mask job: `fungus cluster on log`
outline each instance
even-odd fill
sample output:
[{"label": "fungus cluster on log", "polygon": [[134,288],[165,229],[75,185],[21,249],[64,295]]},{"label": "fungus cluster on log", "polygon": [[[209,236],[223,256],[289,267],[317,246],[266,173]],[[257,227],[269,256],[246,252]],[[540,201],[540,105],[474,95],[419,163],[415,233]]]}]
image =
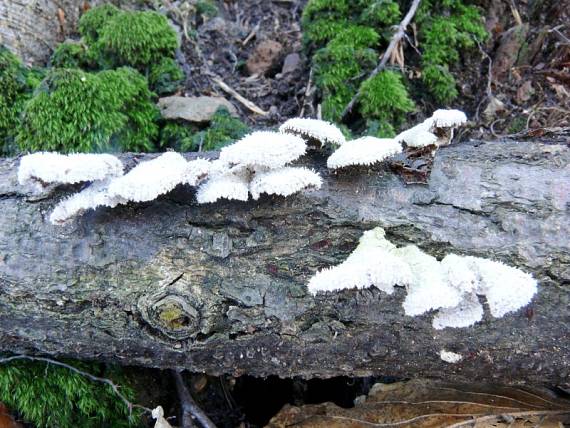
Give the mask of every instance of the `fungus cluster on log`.
[{"label": "fungus cluster on log", "polygon": [[[440,146],[450,144],[454,128],[466,122],[465,114],[457,110],[437,110],[430,118],[390,140],[367,136],[347,142],[340,130],[330,123],[312,119],[290,119],[281,126],[279,132],[263,131],[251,133],[235,143],[222,149],[218,160],[199,159],[188,161],[179,153],[167,152],[149,161],[141,162],[124,175],[121,160],[108,154],[101,155],[40,153],[25,156],[20,163],[18,178],[21,184],[42,188],[49,184],[69,184],[91,182],[84,190],[61,201],[50,215],[50,221],[55,224],[63,224],[84,211],[101,206],[113,207],[131,202],[150,201],[180,185],[197,186],[196,201],[201,204],[217,202],[221,198],[244,201],[259,198],[261,194],[288,196],[305,189],[319,189],[322,183],[321,177],[310,169],[290,165],[311,149],[318,149],[327,144],[337,148],[327,160],[328,169],[336,170],[355,165],[371,165],[385,160],[409,147],[426,147],[435,151]],[[432,324],[434,328],[467,327],[483,319],[484,309],[480,299],[485,299],[491,316],[499,318],[528,304],[538,289],[536,282],[530,275],[501,263],[480,258],[450,254],[440,261],[422,251],[414,245],[398,248],[386,239],[383,228],[378,228],[364,233],[356,250],[340,265],[316,273],[307,286],[312,294],[349,288],[364,288],[374,286],[390,295],[396,286],[406,287],[407,295],[402,305],[407,316],[415,316],[436,310]]]},{"label": "fungus cluster on log", "polygon": [[468,327],[482,320],[485,311],[478,297],[485,297],[491,316],[499,318],[528,304],[537,291],[537,283],[530,275],[520,270],[495,261],[476,257],[448,254],[440,261],[424,252],[414,245],[398,248],[386,239],[385,232],[382,228],[378,227],[364,233],[356,249],[343,263],[334,267],[322,270],[311,278],[308,285],[309,291],[313,294],[350,288],[367,288],[373,286],[391,295],[396,285],[406,287],[407,295],[402,305],[407,316],[421,315],[429,311],[438,310],[431,325],[436,329],[442,329],[446,327]]}]

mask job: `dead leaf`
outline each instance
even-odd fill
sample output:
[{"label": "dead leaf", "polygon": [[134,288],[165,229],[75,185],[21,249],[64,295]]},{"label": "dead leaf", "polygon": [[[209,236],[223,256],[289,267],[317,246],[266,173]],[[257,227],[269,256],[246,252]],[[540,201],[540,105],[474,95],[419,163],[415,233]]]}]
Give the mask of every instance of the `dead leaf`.
[{"label": "dead leaf", "polygon": [[342,408],[332,403],[296,407],[287,404],[268,424],[268,428],[302,427],[323,428],[347,427],[352,428],[386,427],[411,428],[461,427],[480,428],[492,426],[499,428],[519,428],[537,426],[544,428],[558,428],[561,424],[570,422],[570,401],[558,397],[548,390],[519,387],[506,387],[490,385],[455,385],[438,383],[427,380],[414,380],[390,384],[375,384],[366,399],[360,401],[351,409]]}]

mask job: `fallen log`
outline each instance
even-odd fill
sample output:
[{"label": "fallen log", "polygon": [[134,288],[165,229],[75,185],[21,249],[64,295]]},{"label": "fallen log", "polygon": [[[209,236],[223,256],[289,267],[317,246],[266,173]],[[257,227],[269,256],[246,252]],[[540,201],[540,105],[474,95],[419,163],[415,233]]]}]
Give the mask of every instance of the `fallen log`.
[{"label": "fallen log", "polygon": [[[218,373],[314,377],[383,375],[409,378],[426,377],[451,381],[483,381],[570,384],[570,239],[570,152],[566,146],[509,142],[456,144],[438,151],[428,185],[407,185],[388,170],[332,175],[324,166],[323,157],[304,160],[320,172],[325,182],[321,190],[286,198],[264,196],[258,201],[196,205],[193,189],[180,187],[155,201],[90,211],[67,226],[54,226],[46,220],[55,203],[78,187],[54,188],[39,196],[31,196],[15,180],[19,159],[0,159],[0,351],[118,362],[124,364]],[[313,297],[307,293],[307,280],[320,268],[340,263],[354,249],[362,232],[377,226],[384,227],[390,240],[399,245],[414,243],[438,259],[451,252],[500,260],[531,273],[539,280],[539,291],[529,306],[496,320],[487,313],[483,321],[469,328],[433,330],[430,315],[407,317],[401,306],[405,293],[401,288],[390,296],[376,289],[349,290]],[[441,350],[461,355],[459,363],[442,361]],[[126,154],[122,158],[127,165],[154,156]]]}]

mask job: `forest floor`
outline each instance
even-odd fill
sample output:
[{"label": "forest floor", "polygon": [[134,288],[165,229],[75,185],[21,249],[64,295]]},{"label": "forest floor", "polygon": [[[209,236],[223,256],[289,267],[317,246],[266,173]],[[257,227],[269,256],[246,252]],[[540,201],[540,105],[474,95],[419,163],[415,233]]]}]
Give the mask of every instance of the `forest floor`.
[{"label": "forest floor", "polygon": [[[462,108],[472,121],[464,136],[485,139],[515,138],[542,138],[564,142],[570,134],[570,48],[569,9],[565,3],[551,1],[517,2],[518,8],[506,2],[479,1],[485,13],[486,26],[491,35],[486,44],[464,56],[452,70],[458,81],[460,96],[451,108]],[[304,55],[300,20],[304,0],[240,0],[220,2],[218,16],[196,22],[196,34],[184,41],[182,50],[188,76],[183,92],[187,95],[221,95],[229,99],[239,108],[242,119],[252,126],[258,128],[279,124],[288,118],[303,115],[313,117],[317,114],[320,101],[312,80],[310,59]],[[267,114],[257,114],[222,89],[215,79],[220,80]],[[410,116],[411,125],[430,115],[433,110],[442,106],[420,105],[416,114]],[[406,74],[417,77],[413,61],[405,64]]]}]

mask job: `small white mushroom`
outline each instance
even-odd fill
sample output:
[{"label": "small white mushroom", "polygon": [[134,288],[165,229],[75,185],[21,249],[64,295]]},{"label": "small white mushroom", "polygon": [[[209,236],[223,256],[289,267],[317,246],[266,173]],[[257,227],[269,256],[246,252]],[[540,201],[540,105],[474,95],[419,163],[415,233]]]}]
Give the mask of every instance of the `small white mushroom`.
[{"label": "small white mushroom", "polygon": [[464,112],[456,109],[438,109],[433,113],[431,118],[433,122],[434,127],[439,128],[452,128],[457,127],[463,125],[467,122],[467,118]]},{"label": "small white mushroom", "polygon": [[250,184],[249,190],[252,195],[253,199],[258,199],[261,193],[272,194],[284,196],[288,196],[307,188],[319,189],[322,184],[322,179],[317,173],[309,169],[301,167],[285,167],[283,168],[256,173]]},{"label": "small white mushroom", "polygon": [[448,363],[453,364],[459,363],[463,358],[462,355],[450,351],[442,350],[440,352],[440,356],[441,360]]},{"label": "small white mushroom", "polygon": [[537,282],[531,275],[526,273],[519,269],[508,266],[500,262],[474,257],[468,257],[469,260],[480,281],[475,291],[478,294],[485,295],[492,317],[499,318],[510,312],[515,311],[529,304],[533,297],[537,291]]},{"label": "small white mushroom", "polygon": [[233,144],[222,148],[219,158],[220,161],[233,166],[240,166],[252,169],[261,168],[280,168],[302,156],[306,151],[306,142],[301,138],[296,136],[266,131],[258,131],[250,134]]},{"label": "small white mushroom", "polygon": [[402,152],[402,145],[393,139],[381,139],[370,136],[366,136],[355,140],[348,141],[340,147],[328,158],[327,163],[328,168],[333,169],[337,169],[349,166],[358,165],[371,165],[382,161],[398,153]]},{"label": "small white mushroom", "polygon": [[185,183],[190,180],[188,162],[180,154],[173,152],[167,152],[152,160],[142,162],[126,174],[113,180],[109,185],[109,195],[112,197],[120,197],[127,200],[137,202],[149,201],[172,190],[179,184]]},{"label": "small white mushroom", "polygon": [[434,317],[432,324],[435,329],[442,329],[447,327],[460,328],[468,327],[482,320],[484,312],[483,307],[475,294],[468,294],[463,296],[461,301],[457,306],[450,308],[441,308]]},{"label": "small white mushroom", "polygon": [[459,110],[449,110],[439,109],[434,112],[432,116],[421,123],[409,129],[402,132],[395,137],[395,140],[399,142],[405,142],[408,147],[424,147],[432,145],[440,146],[447,145],[451,142],[454,128],[466,124],[467,120],[466,114]]},{"label": "small white mushroom", "polygon": [[58,203],[51,214],[49,219],[52,224],[62,224],[70,220],[74,217],[90,209],[94,209],[101,206],[111,207],[112,208],[120,204],[128,202],[127,200],[118,196],[111,196],[108,192],[108,187],[111,179],[99,181],[93,183],[88,187],[81,191],[65,199]]},{"label": "small white mushroom", "polygon": [[407,285],[413,280],[411,271],[406,262],[390,252],[396,247],[385,239],[384,231],[380,227],[366,232],[360,239],[359,244],[352,254],[341,264],[331,268],[321,270],[312,277],[308,285],[309,292],[316,294],[320,291],[334,291],[349,288],[367,288],[373,285],[388,294],[392,294],[394,285]]},{"label": "small white mushroom", "polygon": [[187,162],[186,169],[184,176],[183,183],[192,186],[196,186],[206,178],[212,169],[212,162],[204,159],[198,158],[197,159]]},{"label": "small white mushroom", "polygon": [[312,142],[317,142],[319,147],[326,144],[341,145],[345,142],[345,138],[340,129],[331,123],[321,120],[306,118],[293,118],[288,120],[280,126],[279,131],[281,132],[300,136],[309,140]]},{"label": "small white mushroom", "polygon": [[420,147],[424,147],[436,144],[438,139],[436,135],[431,132],[433,122],[430,117],[423,122],[397,135],[394,139],[398,142],[404,142],[407,146],[416,148]]},{"label": "small white mushroom", "polygon": [[403,306],[406,314],[412,316],[420,315],[430,310],[448,307],[454,307],[458,305],[461,300],[461,293],[448,283],[443,269],[435,257],[431,256],[424,252],[414,245],[404,247],[394,250],[394,253],[406,261],[410,267],[412,272],[413,278],[408,288],[408,293],[404,301]]},{"label": "small white mushroom", "polygon": [[228,171],[216,174],[211,176],[203,183],[199,186],[196,196],[197,202],[202,204],[215,202],[220,199],[247,201],[249,197],[249,181],[247,171],[243,172],[237,172]]},{"label": "small white mushroom", "polygon": [[49,152],[39,152],[34,154],[26,155],[21,159],[18,171],[18,180],[21,185],[32,184],[37,185],[41,188],[45,184],[73,184],[83,182],[101,180],[111,177],[119,176],[123,174],[123,165],[121,161],[114,156],[107,154],[71,154],[67,155]]}]

